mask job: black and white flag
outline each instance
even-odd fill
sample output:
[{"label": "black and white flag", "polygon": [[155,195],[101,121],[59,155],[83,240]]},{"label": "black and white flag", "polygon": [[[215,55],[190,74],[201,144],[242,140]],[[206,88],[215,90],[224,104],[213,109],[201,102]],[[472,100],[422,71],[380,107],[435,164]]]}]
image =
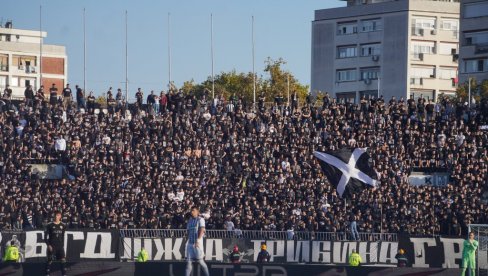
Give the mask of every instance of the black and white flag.
[{"label": "black and white flag", "polygon": [[318,158],[323,171],[331,184],[335,186],[340,197],[350,197],[354,194],[361,192],[368,185],[375,187],[377,184],[377,174],[369,163],[369,156],[367,153],[365,148],[360,148],[352,149],[344,148],[335,151],[326,153],[315,151],[314,156]]}]

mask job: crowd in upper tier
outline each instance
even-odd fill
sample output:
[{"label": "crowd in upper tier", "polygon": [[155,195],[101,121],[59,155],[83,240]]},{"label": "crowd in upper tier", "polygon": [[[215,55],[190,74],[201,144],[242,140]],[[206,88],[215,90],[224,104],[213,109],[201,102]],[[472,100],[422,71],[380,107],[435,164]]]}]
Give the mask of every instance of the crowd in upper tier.
[{"label": "crowd in upper tier", "polygon": [[[167,229],[185,228],[189,207],[198,204],[207,216],[206,229],[234,229],[345,232],[352,221],[356,222],[359,232],[401,232],[419,235],[430,234],[461,235],[470,223],[488,223],[488,209],[482,198],[487,185],[488,130],[484,128],[488,120],[488,108],[486,100],[470,106],[462,101],[444,98],[435,103],[426,99],[360,99],[359,103],[339,102],[326,94],[317,103],[310,97],[300,106],[294,93],[289,103],[279,96],[269,105],[262,93],[255,106],[235,96],[210,98],[207,93],[198,98],[173,90],[167,93],[150,93],[145,102],[142,90],[136,92],[137,102],[126,107],[121,91],[107,93],[107,112],[97,109],[94,95],[85,96],[81,88],[63,90],[59,98],[54,85],[45,96],[43,91],[26,91],[26,99],[18,104],[10,100],[7,88],[0,106],[0,229],[22,229],[43,228],[57,209],[63,211],[63,220],[72,228],[116,229],[135,228]],[[313,152],[334,150],[343,147],[367,147],[380,184],[344,202],[324,176]],[[437,187],[431,185],[417,186],[409,184],[409,174],[415,171],[447,171],[450,175],[449,185]],[[62,164],[66,167],[64,179],[44,179],[32,170],[32,164]]]}]

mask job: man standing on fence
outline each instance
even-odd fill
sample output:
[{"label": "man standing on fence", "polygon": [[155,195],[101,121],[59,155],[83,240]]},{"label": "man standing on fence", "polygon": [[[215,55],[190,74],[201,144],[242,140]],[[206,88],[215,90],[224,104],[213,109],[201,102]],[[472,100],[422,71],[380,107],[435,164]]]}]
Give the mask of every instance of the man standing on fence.
[{"label": "man standing on fence", "polygon": [[478,247],[478,243],[479,242],[474,239],[475,235],[474,232],[470,232],[469,237],[469,239],[464,241],[463,246],[463,256],[461,270],[462,268],[462,274],[460,275],[464,276],[467,268],[468,270],[469,268],[469,275],[471,276],[475,276],[476,274],[476,251]]},{"label": "man standing on fence", "polygon": [[185,276],[191,276],[192,266],[194,261],[198,262],[202,268],[204,275],[209,276],[208,268],[206,264],[203,259],[204,258],[203,247],[203,238],[205,231],[205,222],[203,218],[199,216],[200,212],[198,207],[194,206],[191,209],[191,217],[187,225],[187,237],[188,239],[186,249],[187,264],[186,269]]}]

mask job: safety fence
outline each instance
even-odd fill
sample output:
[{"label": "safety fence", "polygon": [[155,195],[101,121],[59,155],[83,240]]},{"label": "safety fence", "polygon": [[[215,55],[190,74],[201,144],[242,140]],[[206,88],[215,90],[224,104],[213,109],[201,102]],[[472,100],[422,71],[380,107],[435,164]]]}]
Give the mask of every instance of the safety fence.
[{"label": "safety fence", "polygon": [[[221,230],[208,230],[204,233],[206,238],[214,239],[231,238],[271,240],[306,240],[329,241],[343,241],[354,240],[350,233],[342,232],[321,232],[299,231],[270,231],[248,230],[240,230],[236,229],[231,231]],[[121,229],[120,234],[121,238],[184,238],[187,234],[186,230],[182,229]],[[363,241],[369,241],[373,242],[378,241],[385,241],[394,242],[398,241],[398,235],[395,233],[359,233],[356,238],[356,240]]]}]

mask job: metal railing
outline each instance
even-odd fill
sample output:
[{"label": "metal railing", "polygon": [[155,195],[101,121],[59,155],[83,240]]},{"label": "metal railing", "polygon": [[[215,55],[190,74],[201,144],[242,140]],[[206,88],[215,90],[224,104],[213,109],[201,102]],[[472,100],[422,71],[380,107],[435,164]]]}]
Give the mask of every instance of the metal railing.
[{"label": "metal railing", "polygon": [[[308,240],[331,241],[344,241],[353,240],[351,233],[341,232],[320,232],[298,231],[270,231],[248,230],[235,230],[231,231],[221,230],[207,230],[205,234],[206,238],[216,239],[221,238],[236,238],[260,240]],[[186,237],[187,233],[186,229],[121,229],[120,234],[121,238],[182,238]],[[360,241],[381,241],[398,242],[398,235],[395,233],[359,233],[358,237]]]}]

